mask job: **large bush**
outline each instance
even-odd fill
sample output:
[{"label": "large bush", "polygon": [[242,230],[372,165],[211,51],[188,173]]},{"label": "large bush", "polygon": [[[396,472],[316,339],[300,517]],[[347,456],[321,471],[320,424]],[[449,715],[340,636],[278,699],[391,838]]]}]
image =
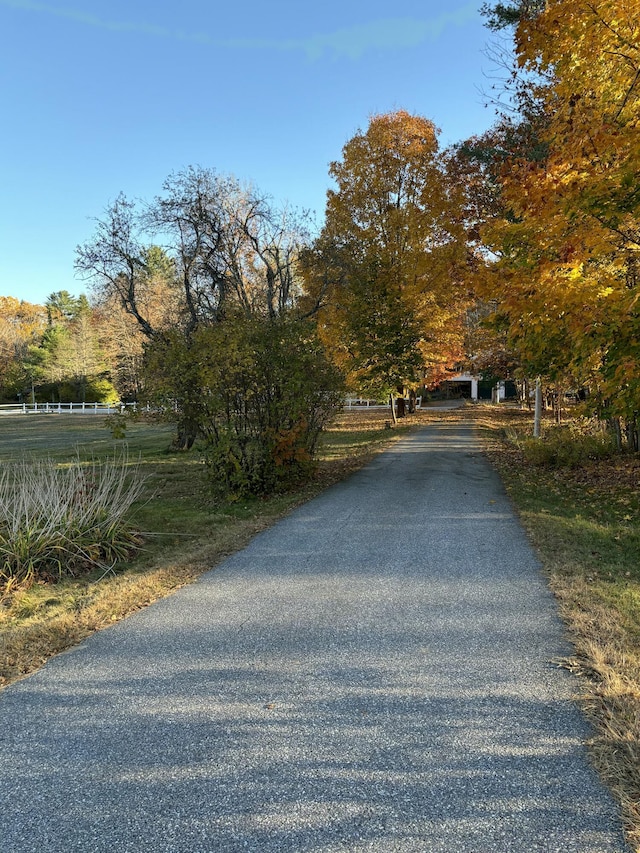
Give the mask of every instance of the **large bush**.
[{"label": "large bush", "polygon": [[312,325],[292,318],[254,318],[239,317],[199,329],[187,339],[175,332],[150,348],[148,363],[150,374],[157,388],[178,405],[182,418],[191,421],[204,441],[206,461],[214,489],[231,500],[246,495],[261,495],[287,488],[307,479],[314,469],[314,460],[321,431],[343,400],[342,377],[326,358]]}]

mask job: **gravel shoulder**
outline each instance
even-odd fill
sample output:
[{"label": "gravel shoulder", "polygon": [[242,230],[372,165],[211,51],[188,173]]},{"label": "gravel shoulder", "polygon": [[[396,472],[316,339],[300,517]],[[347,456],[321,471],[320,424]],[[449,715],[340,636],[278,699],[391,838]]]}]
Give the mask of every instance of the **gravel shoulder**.
[{"label": "gravel shoulder", "polygon": [[584,742],[589,732],[573,698],[579,684],[555,662],[569,653],[553,601],[534,556],[471,426],[442,422],[402,440],[355,475],[306,504],[194,584],[102,632],[0,693],[0,849],[5,853],[112,853],[190,853],[375,851],[379,853],[506,853],[528,851],[591,853],[626,852],[616,806],[588,765]]}]

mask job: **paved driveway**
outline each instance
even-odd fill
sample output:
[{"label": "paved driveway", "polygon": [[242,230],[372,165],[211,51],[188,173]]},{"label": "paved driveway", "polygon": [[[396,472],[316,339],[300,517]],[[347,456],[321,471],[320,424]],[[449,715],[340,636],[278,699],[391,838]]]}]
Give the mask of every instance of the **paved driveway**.
[{"label": "paved driveway", "polygon": [[588,732],[571,698],[577,684],[551,661],[567,652],[551,597],[497,479],[481,455],[471,427],[441,423],[401,441],[359,473],[305,505],[193,585],[101,633],[0,694],[0,852],[5,853],[139,853],[302,852],[461,853],[553,851],[575,853],[625,850],[615,807],[590,770],[582,743]]}]

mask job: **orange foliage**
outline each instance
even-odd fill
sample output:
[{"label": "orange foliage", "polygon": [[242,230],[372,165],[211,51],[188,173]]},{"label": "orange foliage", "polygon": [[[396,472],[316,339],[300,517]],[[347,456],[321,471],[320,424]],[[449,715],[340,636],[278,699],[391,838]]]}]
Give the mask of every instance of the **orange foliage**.
[{"label": "orange foliage", "polygon": [[515,153],[505,161],[501,176],[502,204],[508,216],[489,225],[483,234],[500,262],[488,268],[495,281],[490,289],[508,320],[511,340],[518,348],[527,369],[561,381],[590,385],[596,399],[607,401],[607,410],[627,415],[640,409],[640,319],[638,312],[640,257],[640,142],[640,3],[636,0],[549,0],[540,16],[521,21],[515,34],[519,68],[530,75],[540,114],[539,142],[546,152],[537,158]]},{"label": "orange foliage", "polygon": [[332,163],[329,171],[338,186],[327,194],[326,224],[314,250],[309,278],[322,281],[328,292],[319,327],[335,358],[349,374],[354,387],[380,392],[422,382],[426,371],[457,360],[462,354],[461,294],[455,283],[454,269],[463,248],[460,223],[452,213],[450,187],[437,143],[437,130],[430,120],[401,111],[372,117],[366,132],[359,132],[344,146],[342,160]]}]

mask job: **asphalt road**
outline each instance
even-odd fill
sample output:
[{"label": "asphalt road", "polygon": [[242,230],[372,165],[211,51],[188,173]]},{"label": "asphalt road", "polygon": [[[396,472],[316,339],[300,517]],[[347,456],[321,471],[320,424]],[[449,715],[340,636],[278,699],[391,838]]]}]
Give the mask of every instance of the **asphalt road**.
[{"label": "asphalt road", "polygon": [[590,853],[625,850],[616,808],[589,768],[583,743],[589,732],[572,698],[577,683],[552,661],[568,653],[551,595],[496,477],[481,455],[471,427],[442,423],[401,441],[359,473],[305,505],[193,585],[101,633],[0,694],[0,853],[240,853],[333,853],[339,851],[390,853],[532,853]]}]

